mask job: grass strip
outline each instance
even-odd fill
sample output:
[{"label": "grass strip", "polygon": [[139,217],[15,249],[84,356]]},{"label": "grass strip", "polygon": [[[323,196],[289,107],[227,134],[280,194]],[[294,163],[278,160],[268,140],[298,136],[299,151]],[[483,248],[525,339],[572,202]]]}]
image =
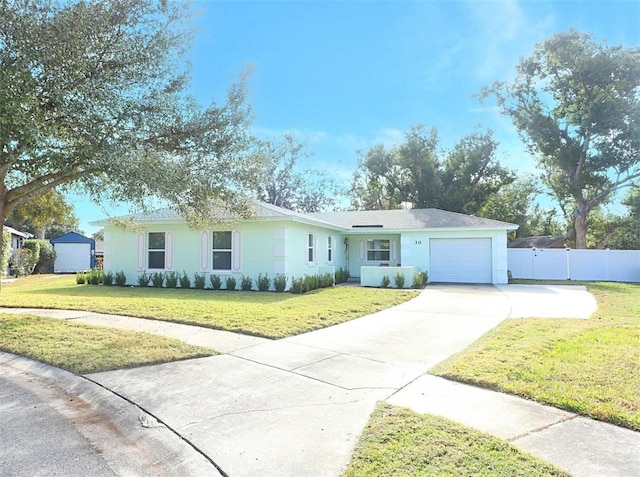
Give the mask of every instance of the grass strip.
[{"label": "grass strip", "polygon": [[58,367],[79,375],[110,370],[134,367],[208,356],[216,354],[213,350],[187,344],[175,339],[139,332],[93,326],[28,315],[0,314],[0,350],[23,356]]},{"label": "grass strip", "polygon": [[455,477],[464,476],[524,476],[528,477],[565,476],[570,475],[552,465],[518,449],[506,442],[489,435],[463,426],[447,419],[427,414],[418,414],[408,409],[396,407],[381,403],[377,407],[359,440],[350,464],[344,473],[344,477],[374,476],[378,477],[413,476]]},{"label": "grass strip", "polygon": [[447,378],[514,394],[593,418],[640,431],[640,285],[619,283],[599,282],[587,284],[589,291],[596,297],[599,307],[589,320],[535,318],[519,320],[507,320],[484,336],[470,347],[433,368],[430,373]]},{"label": "grass strip", "polygon": [[418,292],[414,290],[380,289],[341,286],[317,290],[301,295],[296,295],[289,293],[167,289],[105,286],[77,285],[73,276],[54,278],[48,275],[26,277],[3,286],[0,303],[6,307],[72,309],[155,319],[195,325],[277,339],[327,327],[382,310],[406,301],[416,296]]}]

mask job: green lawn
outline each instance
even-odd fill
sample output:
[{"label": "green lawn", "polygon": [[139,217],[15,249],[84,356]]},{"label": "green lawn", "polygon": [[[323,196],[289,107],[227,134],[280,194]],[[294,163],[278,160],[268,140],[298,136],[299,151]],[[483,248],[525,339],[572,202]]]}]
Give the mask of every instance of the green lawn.
[{"label": "green lawn", "polygon": [[179,340],[140,332],[92,326],[27,315],[17,315],[0,313],[0,350],[23,356],[64,369],[76,374],[83,374],[173,361],[215,355],[215,352],[209,349],[186,344]]},{"label": "green lawn", "polygon": [[507,320],[466,350],[440,364],[429,372],[433,374],[523,396],[530,399],[640,431],[640,285],[603,282],[587,284],[589,291],[597,298],[599,309],[589,320],[545,319]]},{"label": "green lawn", "polygon": [[421,415],[407,409],[395,407],[385,404],[379,404],[360,438],[350,464],[344,473],[344,477],[374,476],[378,477],[415,476],[453,477],[464,476],[521,476],[525,477],[564,476],[569,475],[550,464],[530,455],[495,437],[467,428],[449,420],[431,415]]},{"label": "green lawn", "polygon": [[344,322],[396,305],[416,296],[418,292],[413,290],[379,289],[341,286],[317,290],[300,296],[289,293],[166,289],[106,286],[76,285],[74,276],[57,277],[49,275],[42,275],[23,278],[13,283],[3,284],[0,302],[5,307],[74,309],[148,318],[191,324],[272,338],[282,338]]}]

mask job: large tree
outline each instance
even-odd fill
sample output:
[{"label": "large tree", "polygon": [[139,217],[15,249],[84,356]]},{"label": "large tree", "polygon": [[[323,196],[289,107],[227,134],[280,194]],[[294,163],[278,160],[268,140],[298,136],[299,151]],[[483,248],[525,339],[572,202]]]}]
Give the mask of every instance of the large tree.
[{"label": "large tree", "polygon": [[295,211],[306,213],[323,211],[334,207],[339,189],[331,178],[321,171],[310,169],[299,169],[298,164],[300,159],[306,157],[305,144],[298,142],[292,135],[285,135],[282,140],[257,141],[254,155],[256,159],[255,163],[260,165],[259,175],[260,179],[257,185],[257,196],[259,200]]},{"label": "large tree", "polygon": [[255,176],[245,173],[251,164],[240,157],[246,149],[248,112],[245,102],[244,78],[230,87],[225,102],[204,107],[187,94],[188,78],[184,55],[190,44],[190,8],[182,2],[146,0],[5,0],[0,3],[0,224],[14,207],[62,184],[79,184],[97,201],[108,199],[127,202],[144,207],[160,199],[177,206],[193,224],[213,219],[209,212],[216,209],[203,204],[213,201],[240,212],[246,210],[241,201],[244,180]]},{"label": "large tree", "polygon": [[406,133],[404,142],[390,149],[378,144],[361,154],[358,161],[358,168],[353,175],[351,190],[352,206],[361,209],[390,209],[401,208],[406,202],[417,208],[435,208],[471,214],[477,213],[491,196],[515,179],[513,173],[500,165],[496,157],[497,145],[490,132],[476,131],[462,138],[451,151],[440,151],[438,135],[435,128],[427,132],[423,126],[414,126]]},{"label": "large tree", "polygon": [[539,44],[531,58],[522,59],[517,68],[517,75],[513,81],[496,83],[483,92],[483,96],[495,95],[503,112],[510,116],[532,154],[538,158],[545,183],[571,222],[576,248],[587,248],[588,214],[606,201],[617,191],[634,184],[640,175],[640,48],[626,48],[595,43],[590,36],[572,30],[567,33],[558,34]]},{"label": "large tree", "polygon": [[19,230],[31,233],[39,239],[52,238],[60,232],[64,233],[78,230],[79,220],[75,214],[73,205],[68,203],[63,195],[54,189],[50,189],[42,194],[21,203],[14,207],[7,216],[6,223]]}]

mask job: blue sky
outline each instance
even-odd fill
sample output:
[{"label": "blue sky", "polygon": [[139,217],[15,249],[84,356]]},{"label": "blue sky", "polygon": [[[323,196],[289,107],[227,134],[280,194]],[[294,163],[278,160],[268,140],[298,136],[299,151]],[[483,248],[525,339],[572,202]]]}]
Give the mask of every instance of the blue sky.
[{"label": "blue sky", "polygon": [[[252,65],[249,100],[255,113],[254,130],[259,137],[278,137],[290,132],[306,143],[311,156],[303,166],[330,171],[333,176],[346,181],[356,166],[358,152],[381,142],[392,145],[402,140],[404,131],[419,123],[438,129],[445,149],[478,126],[492,129],[501,145],[499,158],[503,164],[520,172],[535,172],[535,160],[526,154],[510,121],[472,97],[484,86],[513,77],[519,58],[531,55],[537,43],[554,34],[576,28],[612,45],[640,46],[640,1],[380,1],[207,1],[195,3],[197,32],[190,58],[192,66],[192,93],[205,103],[213,99],[223,100],[225,89],[247,65]],[[87,222],[104,217],[105,213],[82,196],[73,199],[82,230],[89,234],[97,230]]]}]

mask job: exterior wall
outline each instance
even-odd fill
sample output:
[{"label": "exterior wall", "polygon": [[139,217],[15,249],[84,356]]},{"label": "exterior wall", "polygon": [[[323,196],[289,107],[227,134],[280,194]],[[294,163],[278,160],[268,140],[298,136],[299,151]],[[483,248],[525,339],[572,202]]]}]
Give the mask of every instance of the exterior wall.
[{"label": "exterior wall", "polygon": [[448,231],[436,232],[432,231],[418,232],[407,232],[402,234],[401,241],[401,260],[403,265],[409,265],[416,266],[421,271],[425,271],[429,274],[430,260],[430,238],[492,238],[492,283],[497,284],[504,284],[508,282],[507,271],[508,267],[507,262],[507,238],[506,231],[485,231],[479,230],[475,231],[464,230],[462,231]]},{"label": "exterior wall", "polygon": [[[351,277],[357,278],[361,278],[361,267],[365,266],[369,267],[374,266],[380,266],[381,263],[390,266],[397,266],[401,264],[401,239],[400,234],[371,233],[367,234],[348,235],[348,267]],[[390,240],[390,260],[367,260],[367,240]],[[408,263],[406,265],[414,265]]]},{"label": "exterior wall", "polygon": [[[111,272],[124,271],[129,285],[137,284],[137,277],[145,271],[174,271],[182,275],[185,270],[191,279],[195,273],[204,273],[209,285],[209,275],[216,274],[221,276],[234,275],[239,280],[242,275],[251,277],[255,282],[259,274],[268,274],[271,279],[277,274],[284,274],[291,278],[311,274],[332,272],[341,266],[345,266],[345,250],[339,233],[330,230],[289,221],[256,221],[218,229],[232,232],[232,259],[231,270],[212,270],[212,245],[211,230],[192,230],[185,223],[150,224],[141,231],[127,231],[112,227],[105,227],[104,238],[104,269]],[[165,268],[161,270],[149,270],[147,240],[148,232],[163,232],[167,234],[165,246]],[[308,262],[308,234],[314,234],[314,261]],[[332,237],[332,261],[328,256],[328,236]]]}]

